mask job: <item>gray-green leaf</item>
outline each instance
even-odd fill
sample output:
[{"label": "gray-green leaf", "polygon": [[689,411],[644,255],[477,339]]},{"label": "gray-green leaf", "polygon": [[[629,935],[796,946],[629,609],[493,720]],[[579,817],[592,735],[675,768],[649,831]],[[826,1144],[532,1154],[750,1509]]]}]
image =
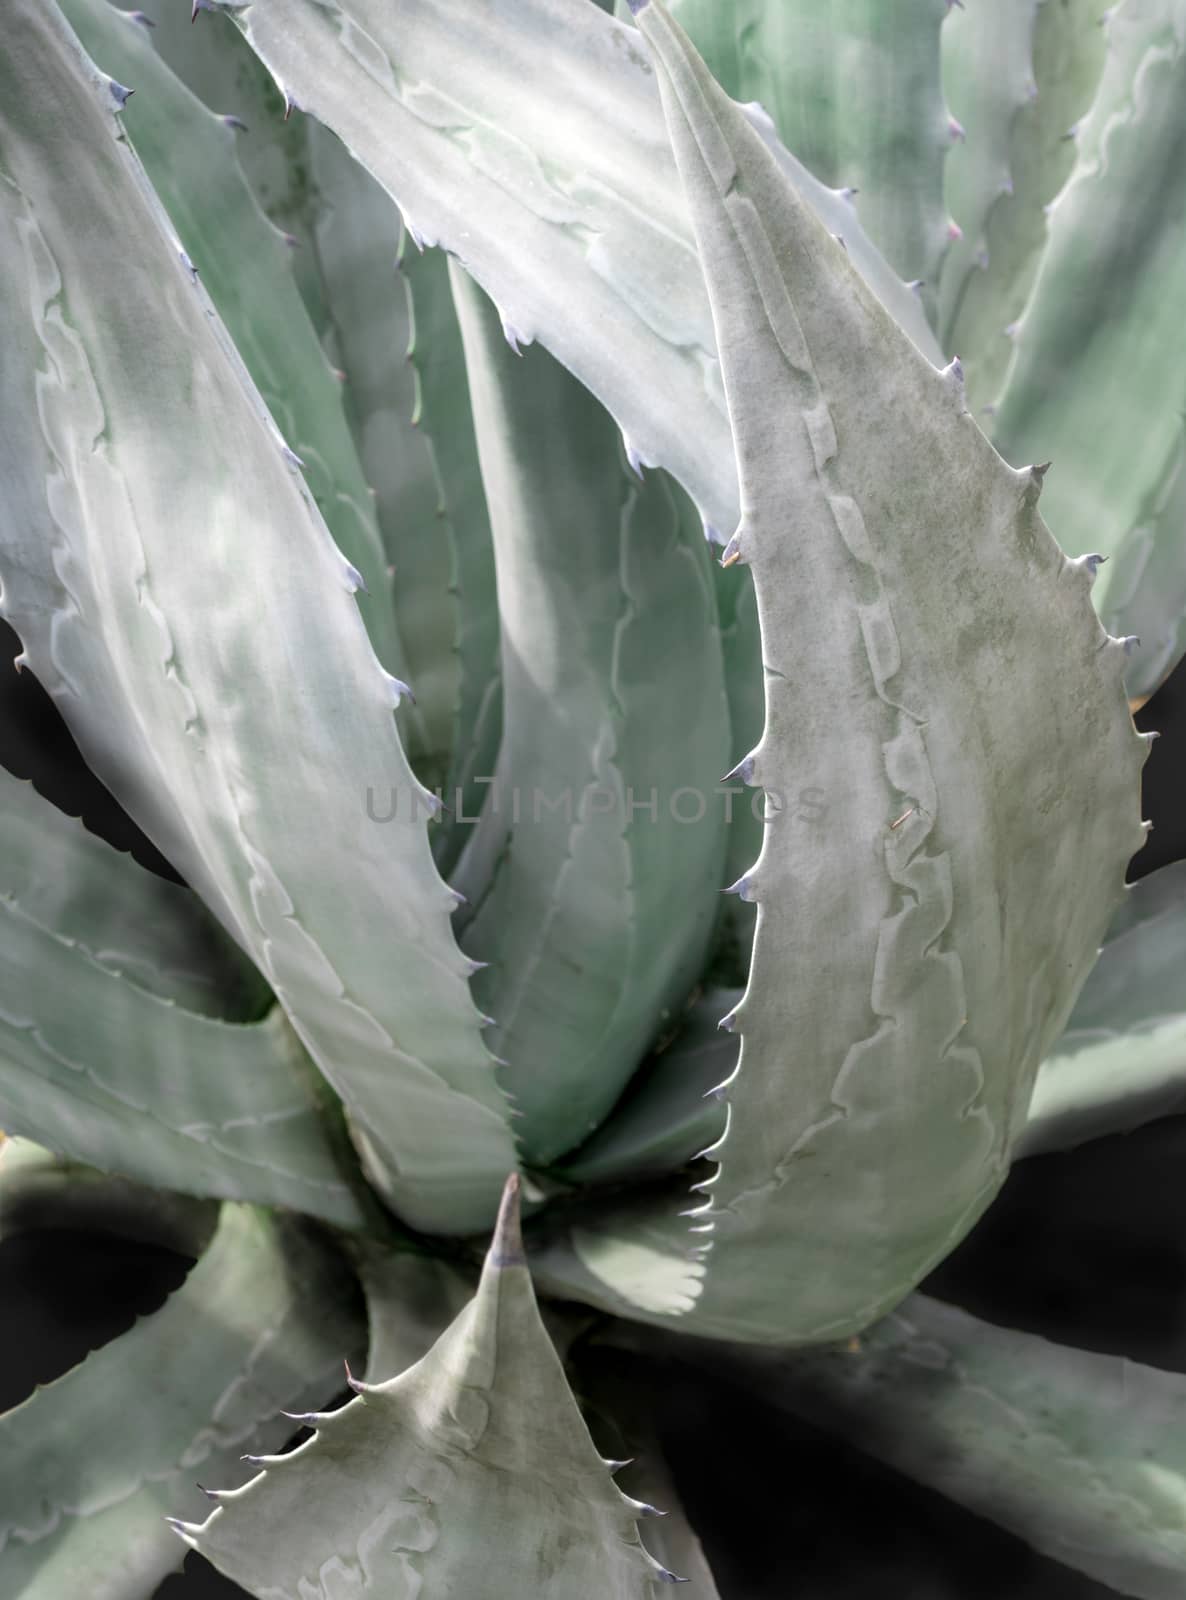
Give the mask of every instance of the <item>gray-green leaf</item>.
[{"label": "gray-green leaf", "polygon": [[242,1489],[217,1494],[219,1506],[202,1525],[179,1525],[181,1535],[230,1577],[270,1600],[327,1600],[371,1590],[408,1600],[419,1594],[464,1595],[469,1600],[545,1595],[551,1600],[644,1600],[668,1574],[645,1550],[638,1535],[636,1506],[614,1486],[609,1468],[597,1454],[537,1311],[518,1231],[518,1179],[512,1179],[477,1294],[419,1363],[386,1382],[353,1382],[359,1397],[340,1410],[315,1417],[316,1436],[288,1456],[265,1458],[262,1472]]}]

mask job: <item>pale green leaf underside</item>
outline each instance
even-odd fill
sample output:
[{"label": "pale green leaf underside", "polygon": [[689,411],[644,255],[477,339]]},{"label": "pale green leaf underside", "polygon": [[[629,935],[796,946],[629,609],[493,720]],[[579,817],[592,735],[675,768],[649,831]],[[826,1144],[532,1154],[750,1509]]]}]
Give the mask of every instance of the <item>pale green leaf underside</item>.
[{"label": "pale green leaf underside", "polygon": [[925,1296],[914,1296],[861,1340],[860,1347],[793,1356],[713,1349],[712,1364],[753,1389],[765,1400],[840,1433],[893,1467],[1008,1529],[1041,1552],[1122,1593],[1144,1600],[1181,1600],[1186,1584],[1186,1377],[1113,1356],[1072,1349],[989,1324]]},{"label": "pale green leaf underside", "polygon": [[[220,113],[232,112],[230,104],[208,109],[176,77],[154,48],[154,32],[104,0],[62,0],[62,9],[92,59],[121,83],[135,88],[122,118],[129,138],[254,381],[288,444],[306,464],[307,482],[340,550],[364,580],[356,600],[375,650],[386,669],[405,680],[410,674],[395,628],[384,555],[367,486],[344,415],[340,382],[331,370],[292,275],[295,248],[262,213],[237,161],[237,145],[253,136],[228,126]],[[227,93],[234,95],[234,80],[228,72]]]},{"label": "pale green leaf underside", "polygon": [[715,792],[729,755],[729,722],[709,560],[699,520],[663,477],[640,479],[627,466],[614,422],[588,392],[541,348],[514,354],[488,297],[455,266],[454,287],[465,346],[477,439],[494,539],[503,651],[504,728],[499,777],[468,845],[457,884],[476,907],[461,939],[468,955],[489,965],[473,980],[475,998],[494,1021],[487,1038],[503,1064],[499,1075],[519,1114],[515,1129],[527,1162],[547,1164],[583,1140],[611,1109],[657,1032],[669,1027],[700,972],[719,905],[726,834],[722,797]]},{"label": "pale green leaf underside", "polygon": [[24,0],[11,11],[0,98],[0,292],[13,307],[13,343],[0,385],[4,611],[92,767],[258,962],[314,1058],[344,1099],[377,1180],[411,1222],[458,1232],[481,1226],[514,1159],[512,1141],[448,919],[453,899],[433,868],[423,819],[382,828],[366,817],[367,787],[401,796],[406,818],[420,794],[398,743],[392,713],[398,692],[375,659],[356,607],[350,574],[119,131],[110,83],[90,70],[53,10]]},{"label": "pale green leaf underside", "polygon": [[185,1283],[162,1309],[0,1418],[0,1590],[16,1600],[142,1600],[180,1560],[181,1548],[164,1521],[166,1514],[194,1514],[204,1504],[194,1480],[242,1478],[241,1452],[279,1447],[294,1429],[278,1412],[317,1401],[333,1390],[343,1356],[356,1356],[364,1339],[347,1275],[332,1252],[290,1223],[277,1224],[257,1209],[226,1204],[214,1240]]},{"label": "pale green leaf underside", "polygon": [[217,1202],[148,1187],[68,1161],[24,1138],[0,1138],[0,1240],[23,1234],[60,1230],[111,1235],[124,1240],[140,1240],[193,1257],[200,1256],[216,1226],[220,1207]]},{"label": "pale green leaf underside", "polygon": [[[406,0],[395,13],[383,0],[352,0],[326,5],[307,0],[226,4],[278,81],[303,108],[329,125],[389,191],[419,234],[459,257],[524,340],[537,339],[588,386],[624,428],[642,458],[670,469],[715,526],[730,531],[737,518],[737,488],[711,320],[685,205],[674,173],[651,68],[634,32],[591,5],[565,0],[499,0],[461,15],[445,0]],[[920,317],[912,296],[882,262],[879,279],[913,325]]]},{"label": "pale green leaf underside", "polygon": [[331,1600],[372,1591],[396,1600],[447,1594],[480,1600],[547,1595],[552,1600],[652,1596],[665,1573],[640,1544],[635,1507],[616,1488],[585,1427],[554,1349],[541,1323],[518,1238],[517,1217],[503,1217],[475,1296],[419,1363],[388,1381],[358,1385],[359,1397],[340,1410],[316,1417],[316,1436],[287,1456],[267,1459],[258,1478],[224,1495],[206,1523],[181,1527],[182,1536],[230,1577],[270,1600]]},{"label": "pale green leaf underside", "polygon": [[[865,1326],[902,1297],[965,1233],[1002,1183],[1039,1063],[1059,1034],[1122,890],[1125,862],[1142,841],[1136,800],[1143,752],[1123,699],[1121,646],[1109,642],[1090,610],[1088,570],[1063,559],[1035,510],[1040,479],[1002,464],[967,414],[957,373],[936,374],[899,332],[785,183],[747,124],[713,84],[677,27],[654,0],[638,16],[662,66],[673,138],[692,201],[725,364],[747,512],[736,547],[754,572],[766,668],[767,724],[749,776],[778,793],[818,782],[827,804],[812,823],[780,818],[743,887],[760,908],[750,984],[733,1020],[743,1042],[726,1132],[695,1235],[658,1201],[574,1226],[569,1261],[580,1295],[599,1282],[597,1303],[709,1333],[769,1342],[819,1342]],[[547,1271],[563,1276],[563,1248],[552,1242]]]},{"label": "pale green leaf underside", "polygon": [[1007,458],[1053,460],[1046,512],[1056,535],[1070,553],[1097,551],[1111,558],[1100,574],[1096,603],[1109,629],[1141,640],[1128,672],[1130,694],[1149,694],[1170,671],[1186,646],[1186,378],[1183,374],[1182,330],[1186,315],[1186,211],[1180,178],[1186,156],[1186,7],[1182,0],[1126,0],[1107,17],[1108,52],[1097,96],[1078,133],[1076,170],[1051,211],[1048,245],[1028,308],[1018,323],[1013,358],[996,414],[993,437]]},{"label": "pale green leaf underside", "polygon": [[943,35],[944,86],[952,112],[966,127],[966,142],[949,157],[945,175],[948,202],[965,235],[945,259],[941,280],[939,331],[947,351],[965,363],[969,407],[979,416],[997,401],[1012,350],[1011,335],[1027,301],[1048,237],[1047,210],[1073,169],[1076,148],[1072,130],[1089,109],[1104,63],[1103,0],[974,0],[951,10]]},{"label": "pale green leaf underside", "polygon": [[1178,863],[1142,879],[1130,890],[1069,1020],[1067,1029],[1040,1070],[1017,1155],[1070,1147],[1101,1135],[1128,1131],[1158,1117],[1186,1111],[1186,864]]},{"label": "pale green leaf underside", "polygon": [[676,0],[671,9],[726,92],[739,101],[757,100],[772,117],[782,141],[818,179],[834,188],[856,190],[856,209],[872,241],[904,280],[922,280],[932,294],[938,284],[939,264],[951,242],[943,200],[943,171],[953,137],[940,89],[940,40],[947,0],[719,0]]}]

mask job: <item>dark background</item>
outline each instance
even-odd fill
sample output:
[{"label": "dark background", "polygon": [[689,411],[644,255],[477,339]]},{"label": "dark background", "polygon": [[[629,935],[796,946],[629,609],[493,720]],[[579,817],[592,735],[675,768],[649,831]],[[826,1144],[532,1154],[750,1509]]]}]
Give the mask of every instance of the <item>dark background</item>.
[{"label": "dark background", "polygon": [[[665,1365],[651,1380],[663,1438],[686,1506],[714,1566],[724,1600],[1102,1600],[1112,1591],[1034,1554],[1017,1540],[806,1426],[789,1423],[752,1399],[689,1369]],[[1186,1117],[1069,1152],[1021,1162],[984,1221],[924,1287],[992,1320],[1068,1343],[1186,1371],[1186,1204],[1182,1177],[1186,1146]],[[156,1307],[182,1279],[189,1264],[165,1251],[79,1234],[45,1234],[0,1241],[0,1411],[18,1402]],[[19,646],[0,623],[0,761],[153,869],[174,875],[82,764],[61,721],[35,679],[5,667]],[[1136,877],[1186,855],[1186,668],[1181,668],[1137,718],[1142,728],[1162,731],[1146,768],[1144,809],[1155,829],[1131,871]],[[159,1600],[223,1600],[243,1593],[191,1554],[183,1570],[160,1586]]]}]

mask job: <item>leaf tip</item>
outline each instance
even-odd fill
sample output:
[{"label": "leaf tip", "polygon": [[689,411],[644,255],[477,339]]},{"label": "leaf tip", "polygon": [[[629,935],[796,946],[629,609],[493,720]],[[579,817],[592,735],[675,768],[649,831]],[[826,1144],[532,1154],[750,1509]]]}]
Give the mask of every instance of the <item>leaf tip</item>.
[{"label": "leaf tip", "polygon": [[521,1180],[518,1173],[513,1173],[508,1176],[503,1192],[488,1259],[491,1265],[498,1269],[526,1265],[521,1228]]}]

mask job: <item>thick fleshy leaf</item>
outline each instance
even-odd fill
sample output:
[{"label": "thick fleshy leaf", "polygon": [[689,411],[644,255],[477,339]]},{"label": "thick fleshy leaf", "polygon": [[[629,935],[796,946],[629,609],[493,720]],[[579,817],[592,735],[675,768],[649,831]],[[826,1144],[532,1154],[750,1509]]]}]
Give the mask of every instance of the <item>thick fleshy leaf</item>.
[{"label": "thick fleshy leaf", "polygon": [[600,1183],[661,1176],[675,1170],[721,1138],[727,1116],[720,1091],[736,1067],[738,1040],[718,1027],[719,1019],[732,1010],[741,998],[741,990],[710,990],[678,1021],[678,1032],[640,1065],[632,1083],[605,1122],[591,1138],[559,1166],[560,1174],[576,1183]]},{"label": "thick fleshy leaf", "polygon": [[1098,94],[1076,137],[1075,172],[1051,209],[1049,242],[1029,305],[1017,325],[1014,354],[995,418],[993,439],[1008,458],[1053,460],[1045,509],[1052,529],[1068,553],[1097,552],[1109,557],[1094,598],[1109,629],[1139,638],[1127,679],[1133,697],[1150,694],[1180,658],[1186,643],[1186,403],[1182,331],[1186,316],[1186,212],[1179,179],[1186,157],[1186,3],[1182,0],[1128,0],[1107,15],[1107,57]]},{"label": "thick fleshy leaf", "polygon": [[375,651],[388,671],[408,679],[409,670],[395,630],[390,580],[367,486],[344,415],[340,382],[331,370],[296,286],[292,270],[293,246],[262,213],[237,161],[236,145],[242,134],[198,101],[174,75],[153,47],[153,31],[104,0],[62,0],[62,9],[92,59],[121,83],[136,88],[123,113],[123,126],[173,224],[284,438],[305,464],[308,484],[338,546],[363,579],[357,602]]},{"label": "thick fleshy leaf", "polygon": [[940,284],[940,333],[946,350],[965,364],[969,407],[978,414],[996,403],[1012,350],[1011,336],[1028,298],[1048,237],[1047,209],[1071,173],[1075,160],[1075,131],[1098,86],[1104,58],[1104,35],[1100,26],[1107,0],[973,0],[951,10],[943,32],[943,84],[951,110],[965,129],[965,139],[949,157],[945,173],[947,201],[964,234],[945,259]]},{"label": "thick fleshy leaf", "polygon": [[227,1575],[272,1600],[330,1600],[353,1589],[401,1596],[458,1594],[477,1600],[547,1594],[550,1600],[651,1596],[667,1573],[645,1552],[637,1531],[637,1507],[614,1486],[609,1468],[594,1448],[537,1310],[518,1232],[517,1178],[512,1180],[477,1293],[421,1362],[386,1382],[355,1384],[359,1397],[342,1409],[315,1417],[316,1436],[287,1456],[264,1459],[264,1471],[241,1489],[217,1495],[220,1504],[203,1525],[180,1525],[182,1536]]},{"label": "thick fleshy leaf", "polygon": [[1058,1346],[1039,1337],[997,1327],[925,1296],[915,1296],[861,1339],[858,1347],[792,1355],[714,1348],[700,1357],[775,1405],[847,1437],[858,1447],[1009,1530],[1049,1556],[1138,1600],[1181,1600],[1186,1584],[1186,1377],[1113,1356]]},{"label": "thick fleshy leaf", "polygon": [[[933,292],[952,236],[943,203],[943,166],[956,133],[944,108],[940,87],[940,36],[950,0],[912,0],[904,5],[868,0],[673,0],[671,10],[726,93],[740,101],[758,101],[771,116],[783,143],[826,185],[851,191],[870,238],[903,279],[922,282]],[[628,11],[626,0],[620,0],[618,14]]]},{"label": "thick fleshy leaf", "polygon": [[1176,863],[1138,882],[1128,893],[1124,906],[1112,925],[1098,961],[1080,995],[1064,1033],[1039,1071],[1026,1125],[1017,1145],[1017,1155],[1067,1148],[1102,1135],[1129,1131],[1156,1118],[1186,1111],[1186,863]]},{"label": "thick fleshy leaf", "polygon": [[58,1229],[72,1232],[108,1234],[123,1239],[143,1241],[194,1257],[201,1255],[218,1222],[219,1203],[147,1187],[68,1161],[23,1138],[0,1136],[0,1239]]},{"label": "thick fleshy leaf", "polygon": [[315,1403],[333,1391],[343,1356],[356,1357],[366,1338],[347,1271],[335,1252],[293,1223],[277,1223],[255,1208],[226,1204],[214,1240],[187,1280],[162,1309],[0,1418],[0,1586],[6,1596],[35,1600],[144,1600],[184,1553],[163,1519],[169,1514],[193,1515],[203,1503],[194,1479],[225,1481],[247,1475],[239,1461],[243,1450],[278,1449],[294,1430],[280,1410]]},{"label": "thick fleshy leaf", "polygon": [[487,1037],[502,1062],[500,1080],[519,1112],[515,1130],[527,1161],[546,1164],[585,1139],[613,1106],[654,1038],[678,1015],[701,970],[719,904],[726,834],[719,780],[729,758],[729,723],[713,586],[704,532],[687,499],[657,474],[642,480],[625,461],[615,423],[586,390],[542,349],[513,352],[488,297],[454,265],[454,284],[466,353],[477,438],[494,539],[501,620],[505,727],[498,776],[454,881],[475,907],[461,940],[470,957],[487,964],[472,984],[480,1006],[495,1019]]},{"label": "thick fleshy leaf", "polygon": [[309,166],[319,194],[314,238],[324,297],[327,342],[344,377],[345,400],[375,504],[392,580],[393,599],[421,719],[420,737],[409,740],[409,752],[423,781],[434,790],[447,782],[459,685],[458,616],[450,526],[442,516],[442,486],[431,441],[415,426],[419,377],[410,357],[414,334],[410,287],[400,268],[402,233],[399,215],[389,198],[333,135],[315,127],[309,130]]},{"label": "thick fleshy leaf", "polygon": [[[1090,567],[1064,559],[1036,511],[1042,474],[1007,468],[966,413],[957,369],[937,374],[905,339],[791,189],[734,105],[723,96],[659,0],[649,0],[637,17],[659,67],[675,148],[697,221],[737,441],[746,515],[727,553],[752,567],[762,628],[768,721],[743,775],[776,793],[818,781],[827,801],[813,823],[768,825],[761,857],[738,889],[760,907],[749,987],[730,1021],[743,1040],[718,1167],[694,1235],[663,1209],[624,1206],[602,1226],[592,1210],[573,1233],[569,1264],[582,1295],[598,1280],[601,1304],[627,1312],[643,1283],[646,1315],[677,1317],[690,1330],[782,1344],[817,1342],[862,1328],[895,1303],[967,1232],[1002,1183],[1039,1064],[1060,1032],[1123,888],[1125,862],[1142,841],[1137,784],[1145,752],[1123,699],[1124,648],[1104,634],[1089,605]],[[546,1268],[564,1274],[554,1244]]]},{"label": "thick fleshy leaf", "polygon": [[721,1600],[702,1546],[686,1515],[653,1421],[655,1367],[642,1368],[634,1357],[602,1345],[585,1346],[575,1353],[573,1379],[584,1413],[600,1450],[625,1464],[615,1476],[620,1487],[641,1505],[662,1510],[662,1515],[647,1525],[647,1545],[665,1567],[687,1583],[687,1600]]},{"label": "thick fleshy leaf", "polygon": [[0,769],[0,897],[15,902],[28,918],[151,994],[206,1017],[242,1022],[258,1019],[271,1007],[272,998],[256,970],[193,892],[140,866],[131,855],[111,846],[41,796],[34,784]]},{"label": "thick fleshy leaf", "polygon": [[205,986],[222,965],[235,971],[220,949],[226,938],[188,890],[159,879],[41,799],[31,785],[0,772],[0,1125],[92,1167],[190,1194],[284,1204],[354,1228],[363,1220],[348,1154],[336,1149],[328,1131],[326,1093],[279,1007],[258,1022],[236,1023],[189,1007],[215,998]]},{"label": "thick fleshy leaf", "polygon": [[[567,0],[498,0],[461,15],[450,0],[406,0],[396,13],[384,0],[253,0],[211,0],[211,8],[229,10],[290,98],[331,127],[396,200],[418,235],[458,256],[525,342],[536,338],[587,385],[623,427],[640,457],[671,469],[715,527],[731,528],[737,516],[737,487],[708,302],[656,95],[654,75],[633,31],[592,5]],[[908,304],[912,297],[882,263],[887,286]]]},{"label": "thick fleshy leaf", "polygon": [[[375,660],[354,600],[355,577],[323,524],[292,455],[252,387],[187,257],[162,214],[117,121],[123,90],[91,68],[54,8],[25,1],[10,9],[0,97],[6,183],[0,196],[0,294],[14,309],[0,390],[3,610],[91,766],[259,964],[317,1063],[342,1096],[375,1180],[409,1220],[428,1229],[470,1231],[491,1214],[514,1147],[449,922],[453,899],[431,864],[423,797],[400,748],[392,713],[403,692]],[[380,827],[365,814],[368,788],[400,797],[400,823]]]},{"label": "thick fleshy leaf", "polygon": [[1011,142],[1015,123],[1023,107],[1038,95],[1033,76],[1033,36],[1042,0],[1000,0],[996,5],[973,1],[972,7],[953,7],[942,34],[943,87],[960,129],[959,142],[949,155],[944,175],[945,195],[962,237],[954,242],[943,264],[939,297],[939,327],[946,346],[952,348],[950,330],[972,273],[989,269],[987,229],[994,207],[1012,193]]}]

